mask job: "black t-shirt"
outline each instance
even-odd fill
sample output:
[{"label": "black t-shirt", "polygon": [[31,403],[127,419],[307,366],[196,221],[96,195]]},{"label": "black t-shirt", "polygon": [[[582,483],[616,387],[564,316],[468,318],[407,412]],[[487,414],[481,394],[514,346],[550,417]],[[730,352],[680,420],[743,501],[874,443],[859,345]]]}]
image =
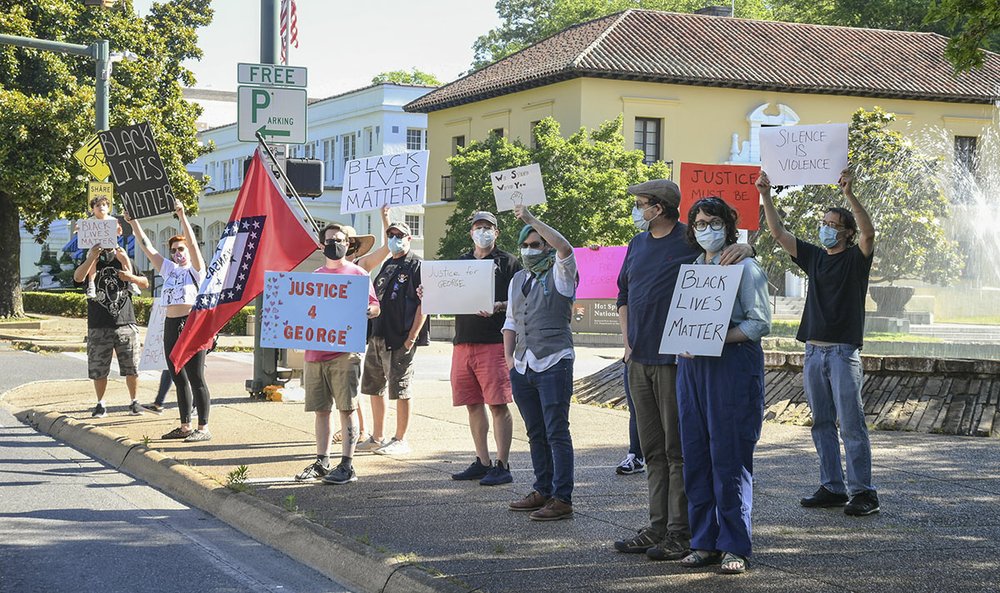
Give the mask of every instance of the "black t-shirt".
[{"label": "black t-shirt", "polygon": [[792,259],[807,275],[809,280],[808,291],[802,319],[796,338],[800,341],[815,340],[856,345],[861,348],[863,340],[865,312],[865,300],[873,256],[865,256],[856,244],[839,253],[830,255],[825,249],[797,238],[797,257]]},{"label": "black t-shirt", "polygon": [[[136,324],[136,320],[129,283],[119,279],[117,274],[122,268],[121,263],[110,253],[102,253],[98,258],[95,268],[95,280],[96,298],[88,299],[88,328],[113,328],[126,325]],[[77,286],[83,286],[87,281],[86,279]],[[130,262],[134,271],[134,263]]]},{"label": "black t-shirt", "polygon": [[[421,259],[411,251],[401,258],[391,258],[384,263],[374,281],[375,292],[380,302],[381,314],[371,322],[370,335],[384,338],[388,349],[401,349],[408,336],[420,302],[416,290],[421,282],[420,271]],[[429,345],[429,321],[426,320],[416,342],[417,345]]]},{"label": "black t-shirt", "polygon": [[[505,322],[506,313],[500,310],[489,317],[468,314],[464,315],[456,315],[454,344],[470,343],[487,344],[503,343],[503,338],[501,330]],[[521,262],[511,254],[495,247],[488,257],[494,259],[495,293],[494,301],[505,301],[507,297],[509,284],[515,273],[522,269]],[[476,259],[473,249],[457,258],[461,260]]]}]

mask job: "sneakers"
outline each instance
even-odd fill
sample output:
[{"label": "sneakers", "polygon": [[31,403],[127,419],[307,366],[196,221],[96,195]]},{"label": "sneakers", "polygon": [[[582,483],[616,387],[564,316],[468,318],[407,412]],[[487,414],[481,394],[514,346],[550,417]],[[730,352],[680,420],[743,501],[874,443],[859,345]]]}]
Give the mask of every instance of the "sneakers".
[{"label": "sneakers", "polygon": [[373,452],[387,444],[387,442],[383,439],[376,439],[372,436],[369,436],[368,438],[356,446],[356,451],[369,452]]},{"label": "sneakers", "polygon": [[402,455],[409,454],[412,450],[405,440],[397,439],[394,436],[389,442],[374,451],[375,454],[382,455]]},{"label": "sneakers", "polygon": [[616,474],[621,475],[628,475],[645,472],[645,465],[644,460],[629,452],[616,468]]},{"label": "sneakers", "polygon": [[534,490],[530,494],[519,500],[509,503],[508,508],[512,511],[522,512],[527,511],[535,511],[544,507],[551,498],[543,495]]},{"label": "sneakers", "polygon": [[174,439],[186,439],[194,433],[190,430],[185,430],[179,427],[178,427],[160,437],[163,439],[167,440]]},{"label": "sneakers", "polygon": [[330,472],[330,468],[317,459],[316,461],[306,467],[303,471],[296,475],[294,479],[297,481],[311,481],[322,478]]},{"label": "sneakers", "polygon": [[143,408],[137,400],[132,400],[128,408],[129,414],[135,416],[142,415],[144,412]]},{"label": "sneakers", "polygon": [[479,484],[486,486],[493,486],[505,484],[513,482],[513,478],[509,468],[509,465],[497,460],[494,465],[489,471],[486,476],[479,480]]},{"label": "sneakers", "polygon": [[573,518],[573,513],[572,504],[564,502],[556,498],[550,498],[544,507],[529,514],[530,519],[536,521],[553,521]]},{"label": "sneakers", "polygon": [[199,442],[208,441],[212,439],[211,433],[207,430],[195,429],[190,435],[185,438],[183,442]]},{"label": "sneakers", "polygon": [[800,499],[800,505],[809,508],[825,508],[843,506],[848,502],[848,496],[845,494],[840,494],[832,492],[822,485],[812,496]]},{"label": "sneakers", "polygon": [[84,293],[86,299],[92,299],[96,298],[96,287],[94,282],[90,281],[87,285]]},{"label": "sneakers", "polygon": [[844,508],[844,514],[851,516],[867,516],[879,512],[880,508],[878,497],[876,491],[872,490],[868,490],[857,494],[851,497]]},{"label": "sneakers", "polygon": [[106,408],[102,403],[98,403],[93,410],[91,416],[93,418],[102,418],[107,416],[107,412]]},{"label": "sneakers", "polygon": [[352,467],[350,468],[346,467],[342,464],[340,464],[322,478],[322,481],[327,484],[341,485],[357,481],[356,473]]},{"label": "sneakers", "polygon": [[683,536],[675,534],[669,534],[660,541],[660,542],[646,550],[646,556],[652,560],[680,560],[689,554],[690,550],[690,543],[689,539]]},{"label": "sneakers", "polygon": [[631,553],[635,554],[644,553],[651,548],[655,547],[661,538],[657,537],[650,529],[643,529],[635,536],[629,539],[625,539],[614,542],[614,546],[617,551],[624,553]]},{"label": "sneakers", "polygon": [[154,403],[149,404],[142,404],[141,407],[146,411],[156,414],[162,414],[164,407],[161,405]]},{"label": "sneakers", "polygon": [[478,456],[475,461],[467,468],[461,472],[456,473],[451,476],[453,480],[463,481],[472,480],[479,480],[484,478],[491,472],[492,468],[490,465],[483,464]]}]

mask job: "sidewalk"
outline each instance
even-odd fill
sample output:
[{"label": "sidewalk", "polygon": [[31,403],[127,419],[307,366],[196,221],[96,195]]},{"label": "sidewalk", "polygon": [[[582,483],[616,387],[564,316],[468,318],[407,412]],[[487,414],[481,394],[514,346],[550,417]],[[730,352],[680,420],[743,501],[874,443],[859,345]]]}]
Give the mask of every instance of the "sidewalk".
[{"label": "sidewalk", "polygon": [[[530,522],[524,514],[506,511],[506,504],[530,491],[532,478],[524,428],[516,409],[512,458],[514,484],[493,488],[449,480],[449,474],[464,468],[474,457],[464,409],[451,407],[447,373],[450,345],[438,343],[418,351],[413,416],[408,437],[415,452],[399,459],[360,453],[354,462],[360,481],[344,486],[296,483],[290,478],[314,458],[313,420],[300,403],[250,402],[241,383],[213,382],[212,442],[191,444],[156,439],[177,424],[175,408],[162,415],[127,416],[124,383],[113,379],[108,390],[109,417],[90,420],[93,395],[88,380],[30,383],[0,396],[5,405],[40,422],[50,410],[83,424],[82,428],[45,421],[41,425],[78,448],[95,449],[113,464],[131,472],[136,455],[160,458],[137,444],[150,437],[149,447],[184,465],[139,477],[166,491],[198,500],[184,481],[203,483],[227,503],[205,502],[210,511],[246,530],[267,519],[262,539],[306,563],[340,562],[360,591],[379,591],[399,566],[415,565],[432,590],[509,592],[534,591],[658,591],[671,586],[713,593],[719,589],[782,592],[870,591],[910,593],[1000,591],[1000,452],[995,440],[902,433],[873,433],[874,478],[882,500],[882,513],[868,518],[847,518],[839,509],[811,510],[798,507],[798,498],[815,490],[817,464],[808,429],[766,423],[755,459],[755,552],[749,573],[736,577],[716,576],[714,568],[694,571],[615,552],[610,542],[642,527],[647,516],[645,475],[615,476],[614,467],[626,449],[627,413],[577,404],[570,413],[576,456],[575,520],[548,523]],[[221,487],[229,471],[246,464],[253,493],[235,496]],[[601,367],[609,362],[582,348],[576,367]],[[150,401],[156,382],[142,381],[140,401]],[[413,579],[393,590],[420,590],[420,578]],[[390,572],[363,569],[372,562]],[[387,426],[395,425],[391,405]]]}]

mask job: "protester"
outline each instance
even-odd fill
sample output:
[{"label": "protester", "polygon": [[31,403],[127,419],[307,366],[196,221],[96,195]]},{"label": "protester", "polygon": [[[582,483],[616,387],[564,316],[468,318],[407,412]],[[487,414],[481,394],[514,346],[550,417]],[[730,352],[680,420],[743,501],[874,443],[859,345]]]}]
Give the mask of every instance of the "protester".
[{"label": "protester", "polygon": [[[98,196],[91,199],[90,204],[92,219],[99,220],[109,220],[113,218],[110,213],[111,209],[111,204],[109,199],[104,196]],[[96,272],[92,271],[87,276],[87,281],[85,287],[85,296],[89,299],[97,297],[95,281]],[[134,283],[129,283],[128,288],[135,296],[140,294],[139,288]],[[118,224],[118,235],[121,236],[121,228]]]},{"label": "protester", "polygon": [[[429,326],[416,290],[420,283],[420,265],[422,260],[410,250],[411,232],[408,224],[397,222],[389,225],[386,231],[386,242],[392,257],[383,264],[375,280],[375,289],[381,306],[381,315],[371,321],[371,330],[364,362],[361,392],[370,396],[373,416],[373,432],[371,437],[357,446],[359,451],[373,451],[378,454],[401,455],[411,452],[405,437],[411,412],[410,403],[414,355],[417,347],[429,344]],[[394,436],[388,441],[384,440],[385,404],[386,391],[390,400],[396,401],[396,428]]]},{"label": "protester", "polygon": [[510,510],[530,512],[530,519],[540,521],[568,519],[573,516],[572,495],[574,484],[574,454],[569,425],[570,402],[572,394],[574,350],[570,326],[578,276],[573,248],[559,232],[539,220],[524,206],[516,205],[514,215],[526,224],[518,235],[523,269],[515,274],[510,284],[506,319],[503,328],[505,356],[514,398],[526,426],[535,480],[531,494],[509,504]]},{"label": "protester", "polygon": [[[456,315],[454,344],[450,377],[453,405],[466,407],[477,458],[466,470],[452,475],[454,480],[478,480],[481,485],[493,486],[513,482],[509,466],[509,455],[513,430],[512,417],[508,405],[512,400],[510,377],[505,363],[502,331],[508,300],[497,300],[491,311],[482,311],[477,315]],[[506,299],[512,277],[521,269],[521,265],[513,255],[498,248],[496,242],[500,234],[496,218],[491,212],[477,212],[472,215],[470,235],[475,248],[459,256],[460,260],[481,260],[489,258],[494,261],[494,293],[498,299]],[[493,431],[497,454],[495,464],[490,460],[487,436],[490,424],[486,411],[487,405],[493,420]]]},{"label": "protester", "polygon": [[[181,369],[175,368],[170,355],[187,320],[198,293],[200,284],[204,280],[206,267],[192,228],[180,201],[175,201],[175,214],[180,222],[183,234],[168,238],[169,260],[160,255],[149,240],[137,220],[126,214],[126,220],[130,223],[142,249],[158,272],[164,279],[161,296],[165,309],[165,316],[163,336],[166,361],[177,392],[180,420],[180,426],[163,435],[162,439],[182,439],[186,442],[199,442],[211,440],[212,436],[208,428],[211,396],[204,375],[206,350],[197,351]],[[191,429],[192,400],[197,409],[198,425],[196,430]]]},{"label": "protester", "polygon": [[[766,274],[753,258],[741,261],[743,268],[720,357],[683,355],[677,362],[677,397],[684,466],[684,480],[691,531],[690,553],[680,560],[684,567],[698,567],[721,561],[721,573],[731,574],[744,573],[751,550],[751,520],[753,493],[753,453],[762,428],[764,395],[764,358],[760,340],[770,332],[771,315]],[[722,249],[737,242],[737,212],[717,196],[697,200],[688,213],[687,241],[703,251],[694,264],[713,265],[720,263]]]},{"label": "protester", "polygon": [[107,386],[112,354],[117,357],[120,375],[124,377],[131,401],[128,410],[131,415],[142,415],[142,409],[136,398],[138,383],[138,364],[140,356],[138,333],[130,286],[147,288],[149,284],[147,277],[135,273],[135,266],[123,248],[104,249],[96,245],[89,250],[83,263],[74,271],[74,282],[81,286],[93,273],[95,296],[87,300],[88,322],[87,345],[88,375],[93,382],[97,398],[97,402],[91,417],[106,417],[107,411],[103,401]]},{"label": "protester", "polygon": [[[632,214],[633,220],[640,232],[630,241],[618,280],[619,292],[617,303],[624,343],[624,359],[628,368],[628,381],[636,411],[638,434],[646,460],[650,524],[632,538],[615,541],[614,548],[623,553],[644,553],[653,560],[679,560],[689,553],[690,533],[683,479],[683,461],[678,423],[675,356],[658,353],[661,339],[680,266],[694,261],[701,252],[686,241],[687,226],[679,221],[680,192],[678,186],[670,180],[658,179],[631,186],[627,190],[636,197]],[[753,250],[748,245],[734,245],[726,249],[720,263],[729,264],[751,255]]]},{"label": "protester", "polygon": [[[840,176],[839,186],[851,209],[834,207],[827,210],[819,224],[820,247],[795,237],[784,226],[772,200],[770,181],[763,171],[757,182],[769,231],[809,278],[809,289],[796,339],[806,343],[803,370],[804,388],[813,416],[812,435],[820,463],[820,486],[814,494],[799,501],[803,507],[844,507],[844,514],[856,516],[870,515],[881,510],[871,474],[871,449],[861,397],[863,374],[860,352],[863,344],[865,300],[874,252],[875,229],[867,212],[853,192],[854,173],[846,168]],[[846,456],[846,486],[837,433],[838,422]]]},{"label": "protester", "polygon": [[[361,353],[306,350],[304,356],[303,384],[305,391],[305,411],[315,413],[317,459],[294,477],[298,482],[322,478],[325,483],[346,484],[357,480],[353,462],[359,429],[357,412],[361,372]],[[364,255],[375,241],[372,235],[358,236],[354,228],[336,223],[326,224],[319,234],[326,264],[314,273],[365,276],[368,280],[369,295],[366,316],[371,320],[380,314],[379,303],[367,272],[362,268],[346,260],[348,251],[357,256]],[[342,456],[337,468],[331,468],[329,451],[331,443],[332,421],[332,409],[335,404],[340,416]]]}]

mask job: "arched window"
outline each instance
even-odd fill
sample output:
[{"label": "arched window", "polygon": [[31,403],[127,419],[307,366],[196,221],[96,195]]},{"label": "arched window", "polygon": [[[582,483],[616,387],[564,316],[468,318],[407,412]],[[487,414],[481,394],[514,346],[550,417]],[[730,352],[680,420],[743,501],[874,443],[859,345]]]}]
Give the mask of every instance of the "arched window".
[{"label": "arched window", "polygon": [[800,120],[799,116],[788,106],[780,103],[776,105],[778,113],[773,115],[765,113],[771,106],[770,102],[759,106],[750,113],[747,118],[749,125],[749,140],[740,143],[738,133],[733,134],[730,158],[730,163],[760,163],[760,149],[759,132],[762,127],[787,126],[796,125]]}]

